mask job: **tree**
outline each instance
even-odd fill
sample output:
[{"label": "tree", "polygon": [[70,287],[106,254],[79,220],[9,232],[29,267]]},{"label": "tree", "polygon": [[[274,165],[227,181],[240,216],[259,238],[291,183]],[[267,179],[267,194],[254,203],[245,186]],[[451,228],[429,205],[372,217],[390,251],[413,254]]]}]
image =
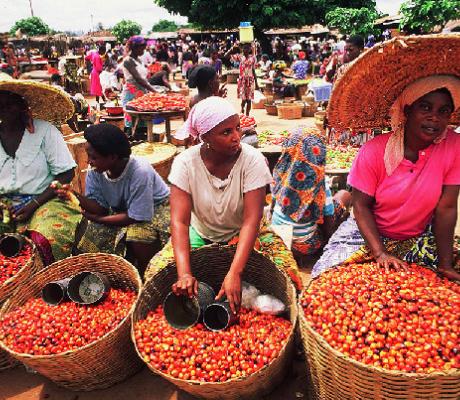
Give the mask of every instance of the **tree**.
[{"label": "tree", "polygon": [[10,34],[15,34],[18,29],[20,29],[22,33],[26,34],[30,36],[43,35],[47,34],[51,31],[49,27],[40,17],[30,17],[16,21],[12,28],[10,30]]},{"label": "tree", "polygon": [[400,29],[404,32],[421,34],[422,33],[428,33],[434,30],[435,27],[443,27],[449,20],[457,18],[460,14],[460,0],[408,0],[401,5],[400,9],[400,13],[402,16],[400,23]]},{"label": "tree", "polygon": [[248,0],[244,2],[237,0],[153,0],[159,5],[171,12],[188,17],[189,22],[197,24],[206,28],[236,28],[241,21],[250,21],[256,29],[256,33],[270,28],[299,27],[306,24],[311,24],[319,22],[324,22],[326,13],[338,7],[361,8],[368,8],[375,11],[376,4],[375,0],[255,0]]},{"label": "tree", "polygon": [[152,32],[176,32],[179,27],[174,21],[166,20],[160,20],[158,23],[154,24],[152,28]]},{"label": "tree", "polygon": [[328,12],[326,15],[326,22],[329,27],[333,27],[339,29],[340,33],[345,34],[367,36],[367,35],[376,31],[374,27],[374,22],[379,16],[375,10],[369,10],[365,8],[353,9],[355,8],[342,8],[340,7]]},{"label": "tree", "polygon": [[118,23],[112,28],[112,33],[114,34],[118,41],[122,42],[126,39],[130,38],[132,36],[140,34],[142,29],[141,25],[133,21],[129,20],[123,20]]}]

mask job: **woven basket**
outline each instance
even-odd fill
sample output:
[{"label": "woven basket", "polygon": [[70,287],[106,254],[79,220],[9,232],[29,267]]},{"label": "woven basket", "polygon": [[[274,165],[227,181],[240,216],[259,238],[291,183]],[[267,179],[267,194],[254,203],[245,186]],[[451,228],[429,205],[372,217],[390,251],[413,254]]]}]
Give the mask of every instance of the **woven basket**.
[{"label": "woven basket", "polygon": [[265,108],[264,104],[265,104],[266,99],[263,99],[258,102],[254,102],[253,100],[252,104],[252,108],[255,109],[263,109]]},{"label": "woven basket", "polygon": [[[176,379],[157,370],[148,365],[150,369],[185,391],[200,398],[213,399],[256,399],[271,391],[282,379],[290,364],[294,342],[294,331],[297,316],[296,295],[294,287],[287,276],[270,261],[259,253],[253,251],[246,265],[242,279],[254,285],[261,291],[275,296],[287,305],[292,326],[288,342],[278,357],[272,363],[248,377],[230,380],[222,383],[211,383],[195,382]],[[217,293],[233,259],[235,252],[235,247],[229,246],[209,245],[191,252],[190,259],[193,274],[199,281],[203,281],[211,285]],[[177,279],[176,267],[175,263],[171,263],[146,282],[133,315],[133,327],[136,322],[145,318],[148,312],[161,304],[166,296],[171,290],[171,286]],[[135,335],[132,331],[133,341]]]},{"label": "woven basket", "polygon": [[278,115],[277,108],[278,107],[274,104],[265,103],[264,106],[266,111],[268,115],[274,115],[274,116]]},{"label": "woven basket", "polygon": [[458,400],[460,396],[460,371],[445,373],[420,374],[391,371],[366,365],[354,360],[331,347],[322,336],[315,331],[307,321],[303,313],[303,309],[299,305],[299,314],[300,328],[303,346],[307,357],[308,368],[314,388],[315,398],[319,400],[403,400],[407,399],[414,400]]},{"label": "woven basket", "polygon": [[279,105],[278,104],[277,109],[278,117],[282,119],[298,119],[302,118],[302,114],[304,106],[303,104],[295,103],[284,103]]},{"label": "woven basket", "polygon": [[164,180],[166,180],[169,174],[172,164],[177,152],[177,147],[172,144],[160,143],[142,143],[132,147],[132,154],[138,157],[142,157],[146,159]]},{"label": "woven basket", "polygon": [[[116,328],[95,342],[78,349],[55,355],[43,356],[37,356],[15,352],[0,342],[1,348],[15,358],[48,378],[60,386],[73,390],[84,391],[106,388],[127,378],[135,373],[141,368],[142,364],[136,355],[130,337],[130,331],[131,315],[135,307],[135,302],[128,314]],[[54,263],[34,276],[22,289],[15,292],[0,310],[0,318],[9,312],[23,305],[31,298],[39,297],[42,289],[45,284],[51,281],[59,280],[84,271],[92,271],[102,273],[108,277],[113,288],[118,288],[135,290],[139,294],[142,283],[137,270],[128,262],[120,257],[108,254],[94,253],[71,257]]]},{"label": "woven basket", "polygon": [[6,352],[1,350],[0,351],[0,372],[10,369],[18,365],[19,363]]},{"label": "woven basket", "polygon": [[227,74],[227,83],[230,84],[236,84],[238,81],[239,74],[232,73],[228,73],[230,74]]},{"label": "woven basket", "polygon": [[314,113],[315,120],[315,124],[319,130],[320,129],[324,134],[325,129],[324,128],[324,121],[326,114],[326,112],[324,111],[318,111]]},{"label": "woven basket", "polygon": [[302,112],[302,116],[305,117],[314,117],[314,115],[317,111],[317,104],[315,103],[312,104],[304,103],[304,107]]},{"label": "woven basket", "polygon": [[24,284],[27,280],[35,275],[39,271],[43,268],[43,263],[34,243],[26,237],[24,237],[26,243],[32,247],[32,254],[30,259],[27,264],[20,269],[17,274],[7,280],[2,284],[0,284],[0,303],[8,299],[9,296],[12,295],[15,290]]}]

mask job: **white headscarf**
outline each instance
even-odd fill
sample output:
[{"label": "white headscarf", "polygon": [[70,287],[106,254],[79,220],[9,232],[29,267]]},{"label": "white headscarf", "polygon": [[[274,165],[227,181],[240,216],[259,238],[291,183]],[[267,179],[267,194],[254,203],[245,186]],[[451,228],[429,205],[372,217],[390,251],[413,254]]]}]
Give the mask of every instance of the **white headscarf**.
[{"label": "white headscarf", "polygon": [[218,96],[211,96],[199,102],[192,108],[186,121],[182,127],[178,130],[174,136],[176,139],[183,140],[191,136],[194,138],[200,137],[228,118],[238,113],[230,102]]},{"label": "white headscarf", "polygon": [[[431,92],[445,87],[450,93],[454,102],[454,111],[460,107],[460,79],[453,75],[434,75],[428,77],[422,78],[415,81],[408,85],[395,101],[390,109],[391,125],[393,132],[386,145],[384,159],[387,175],[391,176],[404,158],[404,130],[406,122],[406,117],[404,111],[405,106],[410,106],[418,99]],[[446,137],[446,131],[435,140],[435,144],[440,142]]]}]

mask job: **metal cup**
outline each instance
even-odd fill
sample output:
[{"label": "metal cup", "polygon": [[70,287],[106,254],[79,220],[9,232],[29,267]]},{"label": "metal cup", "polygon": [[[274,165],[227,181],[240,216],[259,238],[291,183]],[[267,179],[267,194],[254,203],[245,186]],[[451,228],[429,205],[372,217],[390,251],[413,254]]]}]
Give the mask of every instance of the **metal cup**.
[{"label": "metal cup", "polygon": [[67,291],[68,284],[71,278],[67,278],[59,281],[50,282],[43,287],[42,292],[42,298],[47,304],[52,305],[57,305],[68,298]]},{"label": "metal cup", "polygon": [[199,281],[198,286],[198,295],[190,298],[188,295],[177,295],[172,292],[168,294],[163,304],[164,315],[168,323],[175,329],[183,330],[191,327],[200,320],[206,307],[214,301],[215,293],[211,286]]},{"label": "metal cup", "polygon": [[238,315],[233,313],[231,309],[230,305],[228,301],[222,302],[216,302],[209,305],[206,309],[203,316],[203,323],[209,330],[214,331],[219,331],[227,328],[232,325],[238,321]]},{"label": "metal cup", "polygon": [[0,239],[0,253],[7,257],[14,257],[18,255],[22,249],[24,245],[25,241],[23,236],[19,234],[8,233],[3,235]]},{"label": "metal cup", "polygon": [[67,288],[67,292],[70,299],[75,303],[88,305],[96,303],[102,300],[108,293],[110,289],[110,283],[108,278],[102,274],[94,272],[84,271],[72,277],[69,282]]}]

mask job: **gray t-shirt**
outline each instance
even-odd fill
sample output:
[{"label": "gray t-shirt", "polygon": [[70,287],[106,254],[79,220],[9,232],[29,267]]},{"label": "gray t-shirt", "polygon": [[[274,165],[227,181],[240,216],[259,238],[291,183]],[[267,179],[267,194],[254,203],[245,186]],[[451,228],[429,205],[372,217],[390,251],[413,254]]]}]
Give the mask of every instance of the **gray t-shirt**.
[{"label": "gray t-shirt", "polygon": [[169,196],[169,188],[163,180],[147,161],[131,157],[121,175],[115,179],[109,178],[106,173],[99,173],[93,170],[89,171],[86,178],[86,196],[96,201],[103,207],[110,209],[114,212],[127,212],[129,217],[137,221],[150,221],[154,214],[154,206],[163,203]]}]

